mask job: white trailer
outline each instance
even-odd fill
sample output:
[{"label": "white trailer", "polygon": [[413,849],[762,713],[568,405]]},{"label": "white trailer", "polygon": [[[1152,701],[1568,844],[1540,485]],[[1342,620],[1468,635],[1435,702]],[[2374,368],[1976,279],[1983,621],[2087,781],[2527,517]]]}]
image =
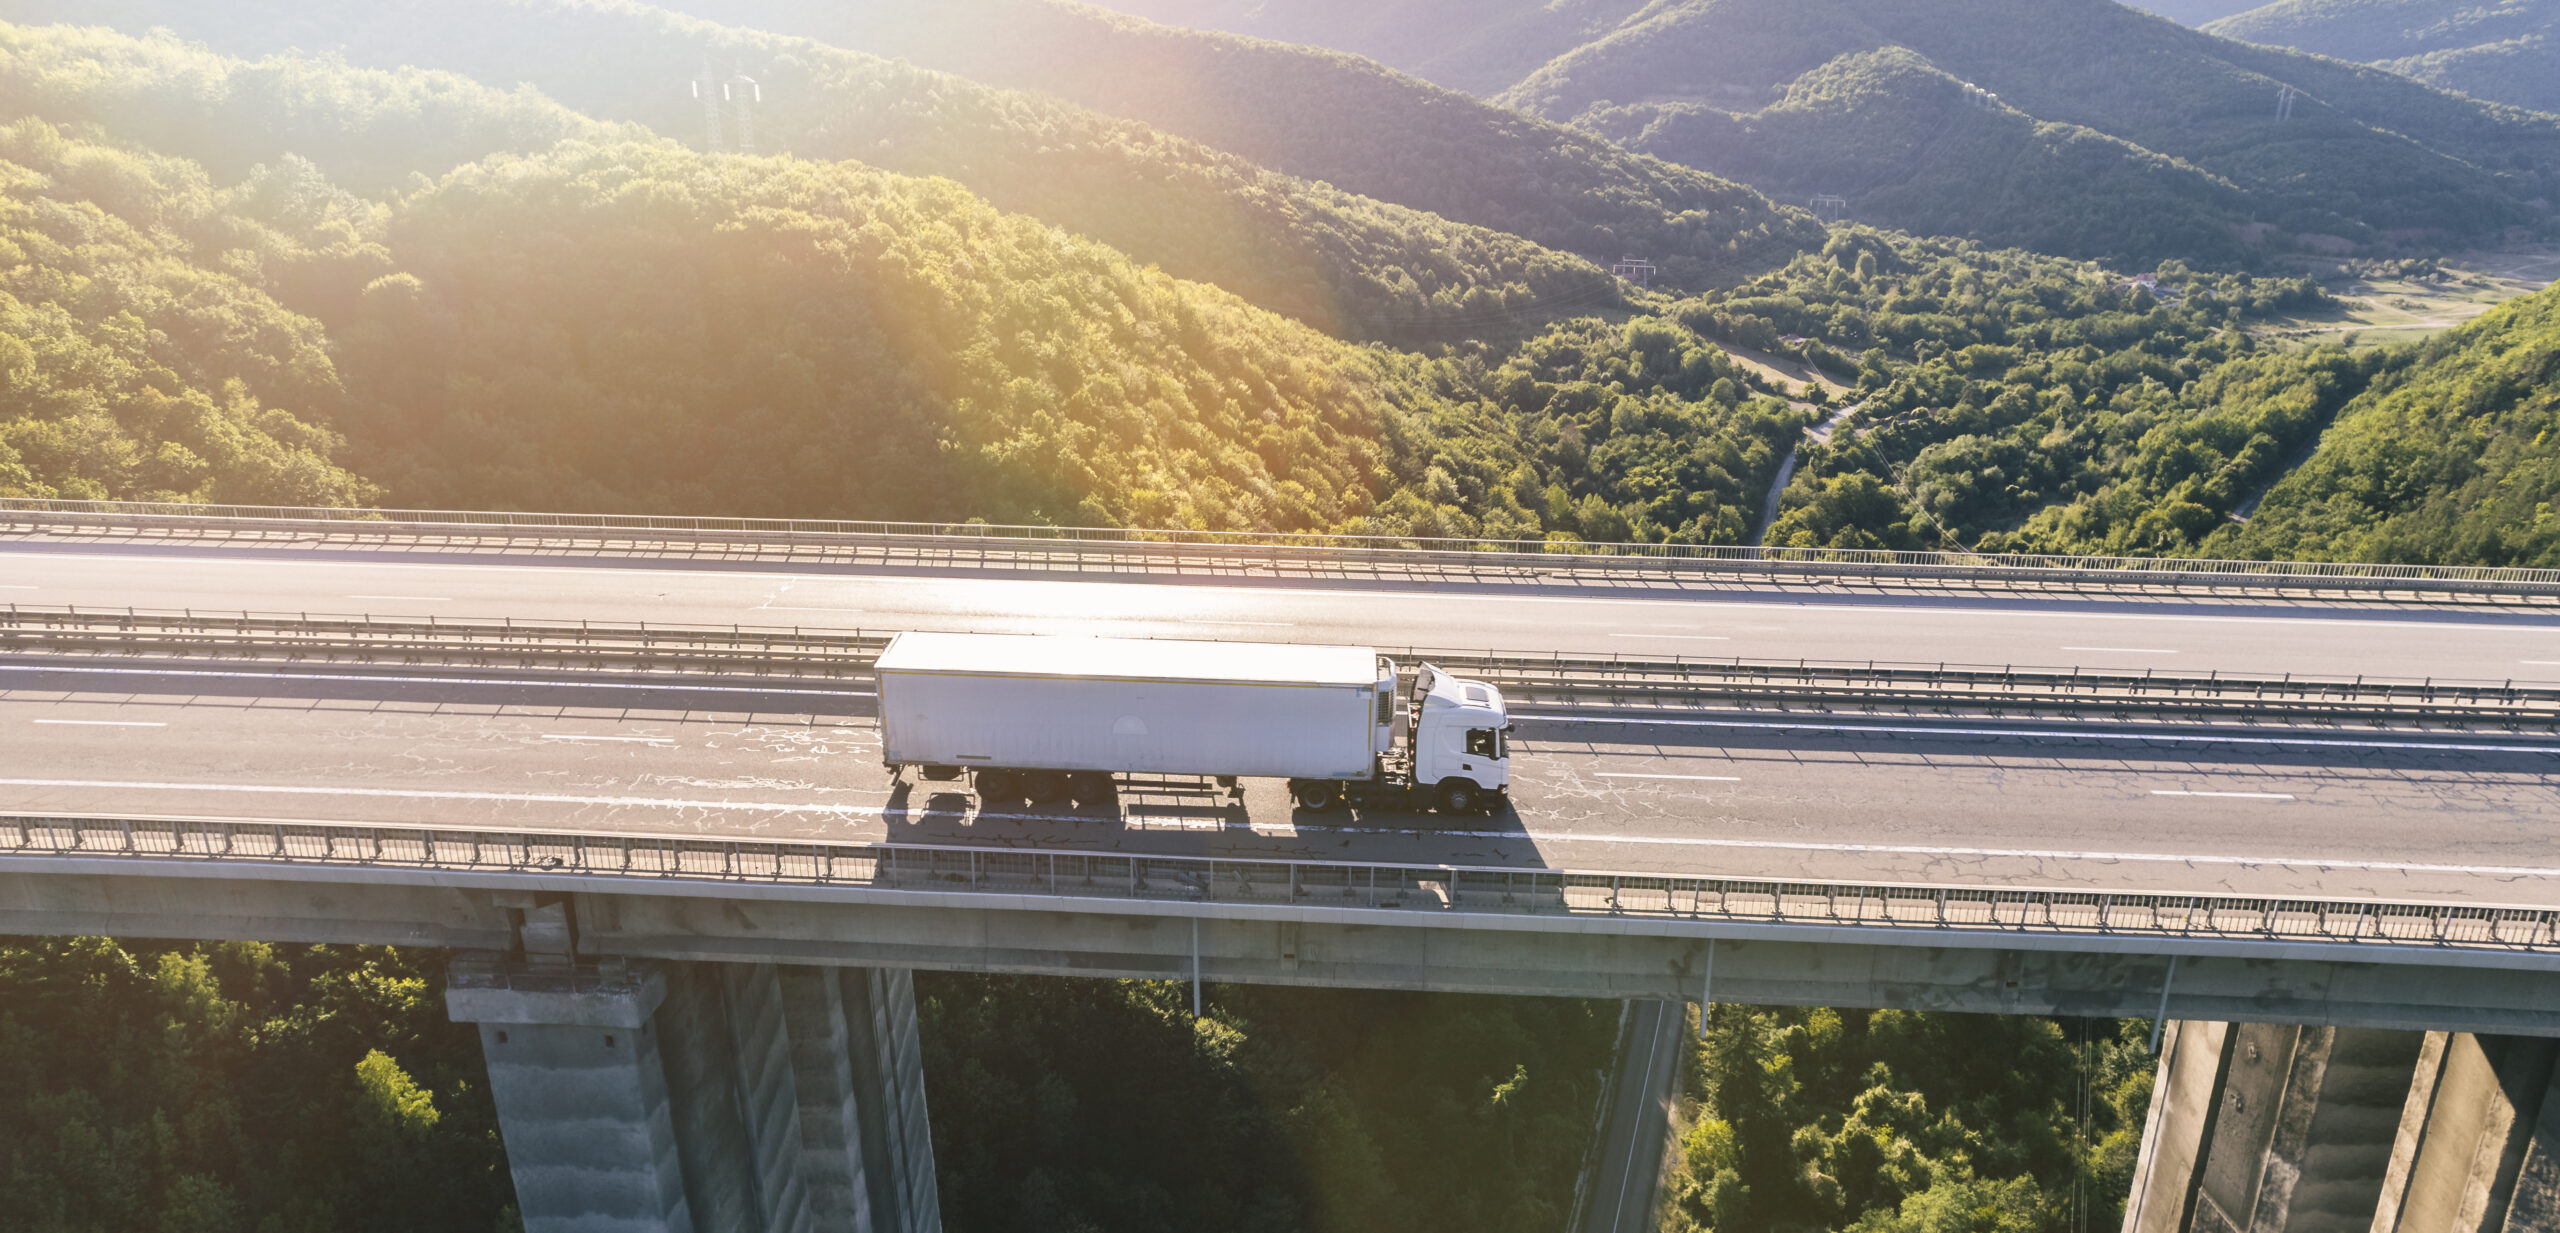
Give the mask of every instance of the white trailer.
[{"label": "white trailer", "polygon": [[1120,775],[1198,776],[1231,786],[1243,777],[1285,778],[1301,806],[1321,810],[1340,800],[1409,802],[1417,791],[1454,810],[1479,811],[1508,789],[1507,720],[1492,686],[1456,680],[1425,666],[1406,722],[1407,750],[1397,751],[1398,667],[1371,648],[1003,635],[909,633],[898,636],[876,663],[885,763],[894,774],[914,766],[929,781],[969,777],[987,802],[1106,800]]}]

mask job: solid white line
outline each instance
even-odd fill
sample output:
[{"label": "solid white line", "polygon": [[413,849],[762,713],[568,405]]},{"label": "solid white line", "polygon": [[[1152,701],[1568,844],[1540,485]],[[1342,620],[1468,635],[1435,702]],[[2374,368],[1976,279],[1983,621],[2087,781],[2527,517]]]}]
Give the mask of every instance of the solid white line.
[{"label": "solid white line", "polygon": [[2083,646],[2064,646],[2059,649],[2067,651],[2111,653],[2146,654],[2162,654],[2166,655],[2180,653],[2174,650]]},{"label": "solid white line", "polygon": [[284,672],[255,672],[70,666],[12,665],[0,664],[0,672],[61,673],[276,680],[365,681],[404,683],[530,686],[550,688],[616,689],[649,691],[700,692],[876,698],[876,692],[658,683],[568,681],[539,678],[396,677],[379,675]]},{"label": "solid white line", "polygon": [[[2505,877],[2560,878],[2560,868],[2347,860],[2301,855],[2214,856],[2120,851],[1826,843],[1501,830],[1467,831],[1350,827],[1300,828],[1338,834],[1369,834],[1544,842],[1581,842],[1644,846],[1902,856],[1955,857],[2230,866],[2279,866],[2409,873],[2448,873]],[[843,817],[876,817],[888,812],[886,805],[612,796],[575,794],[137,781],[0,778],[0,787],[58,788],[607,806],[694,810],[730,810]],[[979,816],[1018,821],[1093,822],[1092,817],[1005,813]]]},{"label": "solid white line", "polygon": [[1913,725],[1880,725],[1659,718],[1623,716],[1571,716],[1513,712],[1511,719],[1553,723],[1629,726],[1665,726],[1777,731],[1815,731],[1847,734],[1878,733],[1894,735],[1965,736],[2188,744],[2218,744],[2430,751],[2560,754],[2560,745],[2501,745],[2169,733],[2115,732],[2061,728],[2041,729],[1950,728]]},{"label": "solid white line", "polygon": [[1730,641],[1729,637],[1717,636],[1635,633],[1612,633],[1608,636],[1616,638],[1676,640]]},{"label": "solid white line", "polygon": [[[1191,625],[1269,627],[1274,628],[1294,628],[1296,623],[1290,622],[1257,621],[1222,619],[1199,619],[1177,618],[1175,623]],[[1127,618],[1134,620],[1143,620],[1146,618]]]},{"label": "solid white line", "polygon": [[2560,666],[2560,661],[2529,660],[2519,661],[2525,665],[2540,666]]},{"label": "solid white line", "polygon": [[674,738],[656,737],[635,737],[568,734],[542,734],[541,739],[556,741],[579,742],[619,742],[661,744],[674,744]]},{"label": "solid white line", "polygon": [[360,600],[376,600],[434,602],[452,602],[451,597],[404,595],[350,595],[345,598]]},{"label": "solid white line", "polygon": [[862,615],[866,610],[857,608],[774,606],[768,605],[754,609],[758,611],[815,612]]},{"label": "solid white line", "polygon": [[0,584],[0,589],[19,590],[26,590],[41,589],[33,585],[13,584]]},{"label": "solid white line", "polygon": [[80,720],[74,719],[40,719],[31,722],[41,725],[134,727],[167,727],[167,722],[133,721]]},{"label": "solid white line", "polygon": [[1597,777],[1606,778],[1732,782],[1740,782],[1739,776],[1687,775],[1683,774],[1622,772],[1599,772]]},{"label": "solid white line", "polygon": [[2200,797],[2269,800],[2297,800],[2293,794],[2170,790],[2152,790],[2151,795],[2177,797]]}]

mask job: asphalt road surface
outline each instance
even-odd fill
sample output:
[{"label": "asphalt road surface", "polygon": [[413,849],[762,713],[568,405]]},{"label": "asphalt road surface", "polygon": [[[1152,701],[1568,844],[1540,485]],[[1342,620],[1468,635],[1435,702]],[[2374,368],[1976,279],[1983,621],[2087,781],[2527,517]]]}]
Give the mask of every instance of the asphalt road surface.
[{"label": "asphalt road surface", "polygon": [[1731,583],[1559,584],[1386,580],[1318,585],[1302,580],[1088,580],[869,567],[787,567],[752,561],[306,548],[269,550],[51,541],[0,537],[0,603],[565,621],[1084,634],[1777,661],[1809,659],[2348,677],[2368,676],[2560,683],[2560,610],[2232,599],[1982,596]]},{"label": "asphalt road surface", "polygon": [[1295,811],[1276,782],[1250,781],[1240,801],[1211,791],[1128,791],[1113,805],[978,810],[957,785],[892,783],[881,767],[870,698],[858,687],[539,679],[436,671],[40,664],[0,663],[0,811],[358,821],[589,831],[1035,846],[1046,848],[1881,882],[2371,897],[2560,907],[2560,746],[2505,738],[2195,733],[2089,725],[1804,721],[1742,715],[1627,715],[1532,706],[1519,715],[1514,805],[1496,816]]},{"label": "asphalt road surface", "polygon": [[1608,1108],[1581,1213],[1576,1222],[1577,1233],[1650,1233],[1655,1227],[1654,1208],[1671,1127],[1671,1104],[1678,1066],[1686,1045],[1686,1004],[1679,1002],[1639,1000],[1628,1002],[1619,1035],[1616,1069],[1609,1079]]}]

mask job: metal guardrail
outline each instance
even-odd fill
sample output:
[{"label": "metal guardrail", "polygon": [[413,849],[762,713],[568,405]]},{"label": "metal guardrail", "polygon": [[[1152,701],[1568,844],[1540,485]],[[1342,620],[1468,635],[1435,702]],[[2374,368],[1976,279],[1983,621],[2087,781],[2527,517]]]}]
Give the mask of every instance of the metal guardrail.
[{"label": "metal guardrail", "polygon": [[980,563],[1094,558],[1303,566],[1312,569],[1393,568],[1488,569],[1510,572],[1625,571],[1838,581],[1851,580],[1967,585],[2343,592],[2386,595],[2499,597],[2560,600],[2560,570],[2494,567],[2224,560],[1636,543],[1604,543],[1004,525],[225,505],[0,498],[0,526],[112,527],[239,534],[366,534],[386,538],[465,539],[510,538],[791,545],[845,552],[927,552]]},{"label": "metal guardrail", "polygon": [[1158,856],[921,845],[795,842],[409,827],[373,824],[0,816],[0,857],[190,860],[332,868],[523,874],[1155,902],[1453,913],[1803,925],[1909,932],[2303,942],[2458,951],[2560,953],[2560,911],[2545,908],[2049,889],[1808,882],[1490,867]]},{"label": "metal guardrail", "polygon": [[[2333,680],[2224,675],[2192,676],[1975,665],[1542,656],[1421,648],[1385,649],[1409,669],[1424,661],[1501,686],[1513,701],[1634,705],[1732,705],[1925,713],[1954,711],[2412,724],[2495,724],[2560,730],[2560,687],[2477,682],[2380,678]],[[0,652],[261,660],[498,666],[633,672],[694,672],[847,679],[865,677],[891,633],[783,628],[453,621],[334,615],[105,611],[11,605],[0,611]]]}]

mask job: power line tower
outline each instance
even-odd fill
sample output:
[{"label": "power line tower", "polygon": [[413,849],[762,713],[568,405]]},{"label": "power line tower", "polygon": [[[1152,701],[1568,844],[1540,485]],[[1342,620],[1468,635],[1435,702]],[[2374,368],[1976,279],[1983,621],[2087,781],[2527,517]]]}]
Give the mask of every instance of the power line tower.
[{"label": "power line tower", "polygon": [[1648,287],[1658,274],[1658,269],[1654,264],[1642,257],[1624,256],[1610,269],[1613,275],[1638,287]]},{"label": "power line tower", "polygon": [[2277,103],[2276,117],[2280,122],[2289,120],[2293,117],[2296,100],[2301,96],[2301,92],[2288,84],[2280,87]]},{"label": "power line tower", "polygon": [[1813,195],[1809,201],[1809,208],[1820,218],[1827,222],[1835,222],[1845,217],[1848,202],[1845,197],[1835,194],[1824,193]]},{"label": "power line tower", "polygon": [[723,122],[720,87],[715,69],[706,58],[699,76],[691,82],[692,97],[703,105],[706,130],[706,152],[719,152],[723,147]]},{"label": "power line tower", "polygon": [[707,58],[699,76],[690,83],[693,98],[703,105],[707,152],[717,152],[728,146],[749,155],[756,152],[754,114],[761,101],[761,87],[756,80],[741,73],[722,79]]}]

